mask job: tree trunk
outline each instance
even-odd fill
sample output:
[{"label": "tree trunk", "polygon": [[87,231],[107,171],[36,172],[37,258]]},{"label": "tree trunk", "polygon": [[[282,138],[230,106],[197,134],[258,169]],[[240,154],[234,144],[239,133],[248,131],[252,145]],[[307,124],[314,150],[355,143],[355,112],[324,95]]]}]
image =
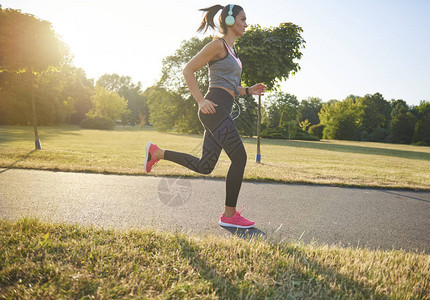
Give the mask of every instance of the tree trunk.
[{"label": "tree trunk", "polygon": [[35,138],[35,148],[36,150],[40,150],[41,148],[41,144],[39,138],[37,126],[37,119],[36,108],[34,91],[34,87],[33,82],[30,83],[32,84],[31,91],[32,109],[33,123]]},{"label": "tree trunk", "polygon": [[261,162],[260,145],[261,126],[261,96],[259,96],[258,107],[258,116],[257,133],[257,151],[256,162],[259,163]]}]

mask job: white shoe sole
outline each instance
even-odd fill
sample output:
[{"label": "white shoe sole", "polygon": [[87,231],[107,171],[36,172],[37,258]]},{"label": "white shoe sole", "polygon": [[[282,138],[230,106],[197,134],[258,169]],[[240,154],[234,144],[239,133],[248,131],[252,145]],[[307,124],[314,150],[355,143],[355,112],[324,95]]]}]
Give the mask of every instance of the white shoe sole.
[{"label": "white shoe sole", "polygon": [[150,142],[148,142],[146,146],[145,153],[145,158],[144,169],[145,173],[149,174],[148,173],[150,172],[145,171],[148,169],[146,169],[149,153],[149,149],[152,143]]},{"label": "white shoe sole", "polygon": [[248,226],[242,226],[229,223],[226,223],[219,221],[219,225],[224,227],[228,227],[239,228],[244,229],[251,228],[255,226],[255,224]]}]

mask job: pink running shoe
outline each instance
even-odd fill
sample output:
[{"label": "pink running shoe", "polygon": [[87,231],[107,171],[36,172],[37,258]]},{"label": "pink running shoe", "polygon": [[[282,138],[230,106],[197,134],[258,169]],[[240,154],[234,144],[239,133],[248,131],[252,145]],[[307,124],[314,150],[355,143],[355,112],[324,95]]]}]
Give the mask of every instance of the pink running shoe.
[{"label": "pink running shoe", "polygon": [[154,153],[160,148],[155,144],[150,143],[152,142],[148,142],[148,143],[146,146],[145,161],[144,168],[146,173],[150,173],[153,167],[159,160],[154,157]]},{"label": "pink running shoe", "polygon": [[241,211],[236,211],[233,217],[226,217],[223,212],[220,218],[219,225],[226,227],[245,228],[249,228],[254,227],[255,223],[254,221],[251,221],[240,215],[244,211],[244,207],[243,206]]}]

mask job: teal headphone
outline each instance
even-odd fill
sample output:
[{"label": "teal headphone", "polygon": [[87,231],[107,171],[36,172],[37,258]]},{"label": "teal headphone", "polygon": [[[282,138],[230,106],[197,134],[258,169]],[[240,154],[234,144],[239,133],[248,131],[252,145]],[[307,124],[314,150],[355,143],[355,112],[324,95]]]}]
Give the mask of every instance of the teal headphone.
[{"label": "teal headphone", "polygon": [[233,16],[233,7],[236,5],[230,4],[230,8],[228,14],[228,15],[225,20],[226,25],[229,26],[233,26],[235,23],[235,18]]}]

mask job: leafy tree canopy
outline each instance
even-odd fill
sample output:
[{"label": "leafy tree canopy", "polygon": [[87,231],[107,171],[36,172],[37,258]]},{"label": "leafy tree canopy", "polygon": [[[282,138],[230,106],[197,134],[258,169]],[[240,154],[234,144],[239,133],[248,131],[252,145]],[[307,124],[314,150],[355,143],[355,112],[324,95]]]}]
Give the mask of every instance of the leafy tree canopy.
[{"label": "leafy tree canopy", "polygon": [[391,112],[390,133],[390,138],[391,142],[408,144],[412,142],[415,126],[417,120],[416,115],[412,114],[407,104],[404,100],[391,100],[392,108]]},{"label": "leafy tree canopy", "polygon": [[284,127],[289,122],[296,121],[297,111],[299,104],[296,96],[286,93],[280,92],[276,92],[276,93],[269,95],[267,100],[269,104],[267,108],[267,112],[269,119],[269,127]]},{"label": "leafy tree canopy", "polygon": [[92,106],[91,110],[87,113],[87,117],[92,118],[99,118],[114,121],[123,119],[125,115],[130,112],[127,109],[127,101],[116,93],[111,91],[108,91],[104,88],[100,86],[95,86],[95,95],[91,98]]},{"label": "leafy tree canopy", "polygon": [[149,117],[149,109],[146,102],[146,98],[142,95],[143,93],[141,89],[141,83],[134,84],[130,76],[120,76],[117,74],[105,74],[98,79],[96,84],[105,88],[106,90],[118,93],[122,97],[126,99],[128,104],[128,108],[130,111],[129,119],[128,121],[133,124],[138,123],[146,123]]},{"label": "leafy tree canopy", "polygon": [[298,108],[297,115],[297,119],[299,122],[303,122],[307,119],[310,124],[311,125],[316,125],[320,123],[318,113],[321,111],[323,100],[317,97],[309,97],[308,99],[304,100],[302,100]]},{"label": "leafy tree canopy", "polygon": [[356,101],[358,97],[352,97],[350,96],[343,101],[339,101],[330,103],[324,103],[319,116],[322,124],[325,126],[323,132],[323,138],[329,139],[350,140],[356,140],[358,137],[358,131],[361,125],[362,107],[359,101]]},{"label": "leafy tree canopy", "polygon": [[57,66],[65,57],[68,51],[63,43],[58,39],[49,22],[38,19],[32,15],[23,13],[19,10],[9,9],[0,9],[0,70],[8,70],[12,71],[27,70],[34,72],[40,72],[44,71],[51,66]]},{"label": "leafy tree canopy", "polygon": [[373,132],[376,128],[384,128],[387,126],[391,110],[389,102],[384,99],[380,93],[376,93],[372,95],[369,94],[360,99],[363,106],[364,111],[362,125],[363,130],[369,133]]},{"label": "leafy tree canopy", "polygon": [[262,28],[258,25],[252,25],[240,39],[236,43],[241,61],[243,62],[243,67],[242,82],[247,86],[251,86],[257,83],[261,82],[267,85],[269,91],[278,88],[281,81],[289,78],[290,73],[293,74],[299,70],[301,66],[294,60],[302,58],[301,48],[304,48],[305,41],[301,36],[302,28],[292,23],[281,23],[278,27],[270,28]]}]

